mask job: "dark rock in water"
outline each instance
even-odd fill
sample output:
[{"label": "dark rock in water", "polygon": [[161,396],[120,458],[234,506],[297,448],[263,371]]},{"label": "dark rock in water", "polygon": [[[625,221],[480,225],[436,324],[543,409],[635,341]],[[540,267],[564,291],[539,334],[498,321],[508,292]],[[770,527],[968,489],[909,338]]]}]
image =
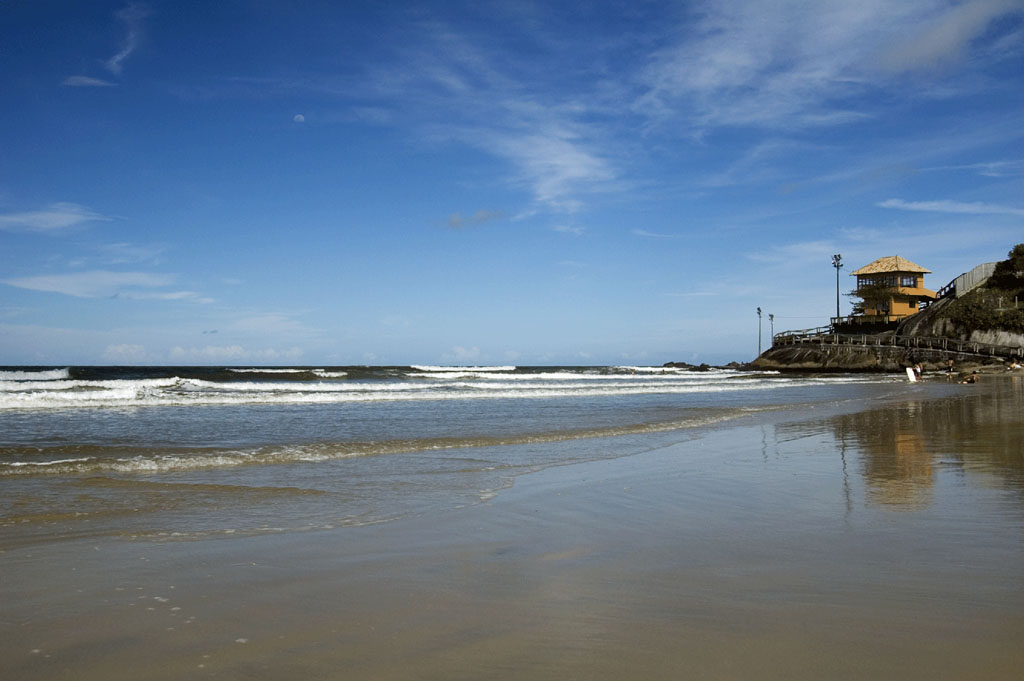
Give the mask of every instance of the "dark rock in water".
[{"label": "dark rock in water", "polygon": [[698,372],[707,372],[716,369],[728,368],[729,369],[751,369],[751,364],[743,364],[735,361],[723,366],[713,366],[706,363],[695,365],[684,362],[666,362],[663,367],[668,368],[685,369],[683,370]]}]

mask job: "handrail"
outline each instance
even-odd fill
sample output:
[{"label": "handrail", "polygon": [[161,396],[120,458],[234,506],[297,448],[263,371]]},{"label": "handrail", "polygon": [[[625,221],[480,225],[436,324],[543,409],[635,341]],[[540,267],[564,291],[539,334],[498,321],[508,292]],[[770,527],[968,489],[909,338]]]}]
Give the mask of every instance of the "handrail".
[{"label": "handrail", "polygon": [[854,334],[820,333],[820,329],[828,329],[828,327],[821,327],[805,332],[784,332],[777,334],[773,339],[773,347],[802,344],[838,345],[883,346],[938,350],[948,352],[1005,357],[1024,357],[1024,347],[1000,345],[941,337],[907,336],[868,334]]}]

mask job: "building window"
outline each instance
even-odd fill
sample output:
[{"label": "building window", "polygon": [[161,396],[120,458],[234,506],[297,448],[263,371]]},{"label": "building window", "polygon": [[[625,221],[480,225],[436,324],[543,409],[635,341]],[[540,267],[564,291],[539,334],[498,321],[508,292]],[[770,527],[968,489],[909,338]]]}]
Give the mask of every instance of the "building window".
[{"label": "building window", "polygon": [[916,287],[916,277],[912,275],[901,275],[900,280],[900,285],[904,287],[909,287],[911,288]]}]

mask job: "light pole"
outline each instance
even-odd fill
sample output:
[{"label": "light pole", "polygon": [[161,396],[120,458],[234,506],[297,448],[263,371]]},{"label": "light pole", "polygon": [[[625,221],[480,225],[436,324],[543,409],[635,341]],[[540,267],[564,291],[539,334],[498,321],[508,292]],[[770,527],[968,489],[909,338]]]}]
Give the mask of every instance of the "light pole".
[{"label": "light pole", "polygon": [[839,272],[842,266],[842,258],[841,254],[836,254],[832,256],[832,263],[836,270],[836,318],[838,323],[840,315],[840,289]]},{"label": "light pole", "polygon": [[758,339],[758,356],[760,356],[762,349],[762,327],[761,323],[762,315],[762,309],[758,306],[756,310],[759,319],[758,328],[759,328]]},{"label": "light pole", "polygon": [[772,348],[774,344],[774,314],[769,313],[768,317],[770,322],[770,334],[772,341]]}]

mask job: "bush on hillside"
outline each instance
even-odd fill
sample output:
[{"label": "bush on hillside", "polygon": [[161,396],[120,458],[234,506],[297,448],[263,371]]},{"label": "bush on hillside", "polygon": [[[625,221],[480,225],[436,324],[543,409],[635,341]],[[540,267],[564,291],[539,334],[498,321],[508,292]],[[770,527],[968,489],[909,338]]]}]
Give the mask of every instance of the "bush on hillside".
[{"label": "bush on hillside", "polygon": [[995,289],[1018,294],[1024,293],[1024,244],[1018,244],[1011,249],[1008,254],[1009,258],[996,264],[994,271],[986,286],[991,289]]},{"label": "bush on hillside", "polygon": [[1024,300],[1016,300],[1014,295],[1004,290],[985,288],[975,290],[952,302],[947,309],[947,316],[954,324],[958,331],[965,335],[974,330],[998,330],[1024,334]]}]

